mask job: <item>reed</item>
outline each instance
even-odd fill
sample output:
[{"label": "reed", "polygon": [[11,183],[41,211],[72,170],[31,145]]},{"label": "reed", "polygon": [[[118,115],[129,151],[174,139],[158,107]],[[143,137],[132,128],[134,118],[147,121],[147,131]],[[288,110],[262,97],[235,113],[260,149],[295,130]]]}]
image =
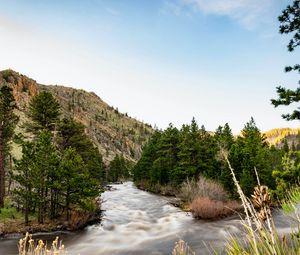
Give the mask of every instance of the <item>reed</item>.
[{"label": "reed", "polygon": [[40,239],[37,243],[36,241],[32,239],[32,235],[28,233],[26,233],[25,237],[21,239],[20,240],[18,245],[19,255],[67,255],[64,246],[57,236],[54,241],[53,241],[51,246],[49,247],[41,240]]}]

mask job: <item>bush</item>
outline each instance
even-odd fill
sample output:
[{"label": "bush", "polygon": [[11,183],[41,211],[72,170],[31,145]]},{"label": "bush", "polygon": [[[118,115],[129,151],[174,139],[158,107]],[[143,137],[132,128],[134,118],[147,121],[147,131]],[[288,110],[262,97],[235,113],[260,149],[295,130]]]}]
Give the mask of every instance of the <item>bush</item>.
[{"label": "bush", "polygon": [[198,219],[217,219],[225,217],[233,214],[233,213],[241,208],[241,205],[236,201],[226,201],[228,202],[213,200],[208,197],[199,197],[194,199],[190,205],[190,208],[194,217]]},{"label": "bush", "polygon": [[228,194],[225,190],[221,184],[216,181],[208,179],[202,176],[200,176],[198,181],[197,182],[193,180],[191,181],[188,179],[183,183],[181,187],[179,196],[182,200],[190,203],[197,198],[208,198],[212,200],[224,201],[228,200]]}]

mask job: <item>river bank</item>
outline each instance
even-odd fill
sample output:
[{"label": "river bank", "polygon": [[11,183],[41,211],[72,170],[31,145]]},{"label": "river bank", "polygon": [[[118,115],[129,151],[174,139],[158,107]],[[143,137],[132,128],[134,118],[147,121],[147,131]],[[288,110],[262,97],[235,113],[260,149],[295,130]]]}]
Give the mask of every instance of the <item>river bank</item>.
[{"label": "river bank", "polygon": [[241,201],[231,199],[228,194],[219,183],[202,177],[198,182],[190,181],[188,180],[182,184],[180,188],[170,185],[162,185],[158,184],[152,185],[146,181],[140,181],[135,183],[136,187],[141,190],[153,193],[154,194],[163,196],[169,199],[172,205],[178,207],[183,211],[192,213],[195,219],[211,220],[213,221],[239,214],[243,214],[244,210]]},{"label": "river bank", "polygon": [[[20,236],[27,232],[32,233],[49,233],[59,231],[76,231],[84,228],[89,225],[100,222],[102,215],[101,204],[99,203],[100,199],[95,202],[96,206],[96,211],[92,212],[81,210],[72,210],[70,213],[70,218],[68,222],[64,215],[57,219],[51,219],[47,218],[44,223],[38,223],[36,217],[30,217],[29,225],[26,225],[23,218],[15,217],[13,213],[7,218],[1,221],[0,222],[0,237],[6,237],[19,235]],[[18,212],[18,217],[20,214]]]}]

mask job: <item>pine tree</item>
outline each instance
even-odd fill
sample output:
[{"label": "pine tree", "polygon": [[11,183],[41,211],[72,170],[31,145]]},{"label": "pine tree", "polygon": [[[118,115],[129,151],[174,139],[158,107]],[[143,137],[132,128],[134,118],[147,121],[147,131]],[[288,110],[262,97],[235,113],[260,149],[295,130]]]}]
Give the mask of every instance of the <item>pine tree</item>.
[{"label": "pine tree", "polygon": [[14,191],[15,198],[23,207],[25,224],[28,225],[29,221],[29,214],[33,207],[34,199],[34,192],[33,190],[34,186],[33,177],[35,174],[34,168],[35,158],[35,144],[32,142],[23,142],[22,147],[22,158],[16,161],[15,169],[15,173],[13,176],[13,178],[18,184],[17,188]]},{"label": "pine tree", "polygon": [[159,142],[157,146],[157,157],[153,164],[153,168],[151,174],[151,182],[154,183],[166,184],[172,181],[172,173],[175,169],[177,164],[178,159],[178,155],[179,147],[178,149],[179,137],[179,132],[177,128],[173,127],[170,123],[169,126],[162,134],[160,138]]},{"label": "pine tree", "polygon": [[38,219],[39,223],[43,223],[45,219],[47,206],[50,196],[51,206],[52,207],[50,210],[53,214],[54,200],[54,193],[55,188],[53,185],[57,179],[57,171],[59,163],[59,159],[55,148],[52,142],[52,137],[50,131],[41,131],[36,142],[36,146],[33,165],[34,171],[34,177],[33,175],[34,182],[36,202],[38,206]]},{"label": "pine tree", "polygon": [[129,178],[130,176],[130,169],[129,162],[125,159],[123,155],[116,155],[112,161],[110,163],[108,168],[107,179],[110,182],[116,182],[121,180],[125,180]]},{"label": "pine tree", "polygon": [[275,184],[272,174],[271,158],[269,148],[266,142],[264,135],[262,135],[257,127],[253,118],[245,125],[241,135],[237,140],[235,144],[232,146],[229,157],[236,172],[236,176],[240,181],[241,186],[246,194],[246,195],[250,195],[253,191],[253,189],[257,184],[255,172],[255,168],[256,168],[262,184],[269,186],[270,188],[274,188]]},{"label": "pine tree", "polygon": [[[234,137],[231,130],[227,122],[224,126],[225,127],[219,126],[217,129],[215,133],[215,137],[214,137],[219,150],[226,150],[227,152],[231,151],[231,149],[234,143]],[[230,169],[229,168],[227,162],[223,162],[225,161],[221,159],[219,161],[219,170],[220,168],[219,176],[215,179],[219,179],[222,184],[223,184],[224,188],[232,194],[236,191],[233,190],[233,183]]]},{"label": "pine tree", "polygon": [[157,157],[157,152],[158,144],[162,134],[160,131],[156,131],[149,140],[147,144],[143,146],[143,151],[142,155],[140,159],[133,168],[133,176],[135,183],[145,180],[150,180],[151,176],[152,166],[153,168],[153,163]]},{"label": "pine tree", "polygon": [[81,156],[85,163],[88,170],[92,176],[99,181],[103,181],[105,176],[104,170],[104,166],[102,156],[99,151],[94,145],[85,133],[85,128],[82,124],[77,122],[72,119],[65,118],[59,123],[58,128],[57,143],[60,151],[63,153],[63,151],[70,147],[75,149],[77,153]]},{"label": "pine tree", "polygon": [[[288,5],[283,11],[281,16],[278,17],[280,23],[279,32],[282,34],[294,34],[288,45],[288,50],[291,52],[295,50],[300,44],[300,0],[294,0],[292,5]],[[293,103],[296,103],[300,101],[300,86],[294,90],[287,89],[279,85],[277,88],[278,99],[272,99],[271,101],[274,106],[277,107],[281,105],[289,105]],[[285,119],[288,120],[300,119],[300,109],[299,107],[290,114],[285,114],[281,116]],[[292,66],[288,66],[285,68],[285,72],[296,71],[300,74],[300,65],[298,64]]]},{"label": "pine tree", "polygon": [[37,95],[32,98],[29,104],[29,109],[28,114],[31,119],[33,123],[28,123],[28,127],[29,131],[31,131],[35,132],[41,129],[44,129],[49,131],[53,131],[59,119],[60,113],[60,106],[58,102],[53,96],[50,92],[42,91]]},{"label": "pine tree", "polygon": [[289,189],[299,181],[300,171],[300,152],[298,151],[289,151],[289,152],[285,154],[282,158],[281,164],[277,167],[277,169],[273,171],[273,177],[275,178],[276,184],[276,193],[280,198],[284,198],[285,194],[286,196],[286,191]]},{"label": "pine tree", "polygon": [[90,174],[83,160],[79,154],[72,148],[70,147],[65,150],[61,161],[60,168],[60,173],[61,193],[64,197],[64,201],[66,212],[66,218],[68,222],[70,219],[70,213],[71,205],[78,205],[83,208],[86,208],[89,203],[91,199],[95,198],[100,192],[100,187],[95,181],[95,180]]},{"label": "pine tree", "polygon": [[12,92],[11,88],[10,88],[4,84],[0,89],[0,208],[4,207],[5,185],[5,161],[7,154],[9,151],[9,143],[13,136],[15,127],[18,121],[18,117],[14,114],[14,110],[16,107],[15,101]]}]

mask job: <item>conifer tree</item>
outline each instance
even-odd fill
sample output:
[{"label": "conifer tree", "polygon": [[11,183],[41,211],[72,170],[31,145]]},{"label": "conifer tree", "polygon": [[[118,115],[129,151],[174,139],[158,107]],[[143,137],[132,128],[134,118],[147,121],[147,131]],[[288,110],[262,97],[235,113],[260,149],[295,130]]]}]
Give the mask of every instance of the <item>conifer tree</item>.
[{"label": "conifer tree", "polygon": [[290,151],[286,153],[285,154],[282,158],[281,164],[277,167],[277,169],[273,171],[273,177],[275,178],[276,184],[276,193],[280,198],[284,198],[285,194],[286,196],[286,191],[289,189],[299,181],[300,173],[300,151]]},{"label": "conifer tree", "polygon": [[[289,43],[287,47],[290,52],[294,51],[300,44],[300,0],[293,0],[293,4],[289,5],[284,9],[282,13],[278,18],[280,23],[279,32],[282,34],[292,34],[293,36]],[[277,88],[278,99],[272,99],[271,101],[274,106],[277,107],[281,105],[289,105],[293,103],[298,103],[300,100],[300,86],[294,90],[287,89],[279,85]],[[287,120],[291,120],[300,119],[300,108],[299,107],[290,114],[285,114],[281,116]],[[296,71],[300,73],[300,64],[296,64],[293,66],[288,66],[285,68],[285,72]]]},{"label": "conifer tree", "polygon": [[[215,133],[215,139],[219,150],[221,149],[230,152],[231,148],[234,143],[234,137],[231,130],[227,122],[224,126],[225,127],[219,126],[217,129]],[[231,172],[226,161],[225,163],[223,160],[219,160],[219,171],[220,169],[219,176],[216,178],[220,180],[226,190],[233,194],[234,191],[232,187],[233,187]]]},{"label": "conifer tree", "polygon": [[236,175],[240,181],[241,186],[246,194],[249,195],[253,192],[253,189],[257,184],[255,172],[255,168],[256,168],[262,184],[269,186],[269,188],[274,188],[275,184],[274,180],[272,177],[272,168],[270,162],[270,157],[269,148],[264,136],[262,135],[257,127],[253,118],[245,125],[241,135],[236,142],[232,147],[230,153],[230,159],[234,168],[236,172]]},{"label": "conifer tree", "polygon": [[66,218],[69,222],[70,218],[70,213],[71,205],[78,205],[84,208],[87,207],[91,199],[95,198],[100,192],[100,188],[88,171],[84,162],[81,156],[77,153],[75,149],[70,147],[65,150],[61,161],[60,168],[60,173],[61,193],[64,197],[64,200],[66,212]]},{"label": "conifer tree", "polygon": [[147,144],[143,146],[143,151],[142,155],[140,159],[136,164],[133,169],[133,174],[134,180],[135,182],[139,182],[143,180],[150,180],[151,176],[152,166],[153,168],[153,163],[157,157],[157,152],[158,144],[162,134],[160,131],[156,131],[149,140]]},{"label": "conifer tree", "polygon": [[16,161],[15,172],[13,176],[14,180],[18,183],[18,187],[14,191],[15,198],[19,204],[23,205],[24,216],[25,224],[28,225],[29,221],[29,214],[33,207],[34,201],[34,190],[33,190],[35,186],[33,181],[33,177],[35,174],[34,166],[35,164],[35,146],[33,142],[22,142],[22,158]]},{"label": "conifer tree", "polygon": [[60,106],[58,102],[53,96],[50,92],[42,91],[37,95],[32,98],[29,104],[29,109],[28,114],[31,119],[33,123],[28,124],[28,126],[29,130],[35,132],[41,129],[44,129],[49,131],[53,131],[59,119],[60,113]]},{"label": "conifer tree", "polygon": [[[34,170],[33,180],[36,193],[35,195],[36,201],[38,208],[38,219],[39,223],[43,223],[45,219],[47,206],[49,197],[50,195],[51,206],[54,207],[54,203],[53,199],[55,187],[53,187],[53,183],[57,180],[57,171],[59,164],[59,159],[55,148],[52,142],[52,137],[50,131],[41,131],[35,144],[36,144],[33,166]],[[53,208],[51,208],[50,212],[53,212]]]},{"label": "conifer tree", "polygon": [[81,124],[72,119],[68,118],[64,118],[58,125],[58,132],[57,141],[59,149],[62,152],[68,148],[74,148],[76,151],[82,158],[88,170],[93,177],[99,181],[103,181],[105,176],[104,170],[104,166],[102,156],[99,151],[94,145],[85,133],[85,127]]},{"label": "conifer tree", "polygon": [[198,144],[199,136],[199,128],[194,118],[193,119],[191,125],[183,125],[180,133],[180,137],[178,159],[178,164],[176,168],[175,176],[174,178],[176,183],[179,184],[185,180],[188,177],[192,178],[192,177],[196,178],[198,173],[197,170],[198,163],[197,158],[199,151],[199,142]]},{"label": "conifer tree", "polygon": [[3,84],[0,89],[0,208],[4,207],[5,185],[5,161],[7,154],[9,150],[9,143],[13,136],[15,127],[18,121],[18,117],[14,114],[14,110],[16,107],[15,101],[12,92],[11,88]]},{"label": "conifer tree", "polygon": [[159,142],[157,146],[157,157],[153,164],[153,168],[151,174],[151,182],[154,183],[166,184],[173,181],[172,179],[172,175],[175,171],[178,159],[178,155],[179,147],[178,149],[179,137],[179,132],[177,128],[173,127],[170,123],[169,126],[162,134],[160,138]]}]

